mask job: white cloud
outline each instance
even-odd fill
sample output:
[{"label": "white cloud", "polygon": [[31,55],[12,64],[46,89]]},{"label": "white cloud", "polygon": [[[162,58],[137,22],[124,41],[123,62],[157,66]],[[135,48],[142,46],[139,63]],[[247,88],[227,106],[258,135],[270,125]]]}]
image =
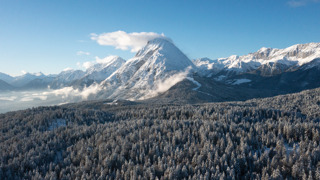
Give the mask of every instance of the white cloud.
[{"label": "white cloud", "polygon": [[98,84],[94,84],[90,86],[83,89],[80,94],[83,99],[87,100],[90,96],[90,95],[94,95],[98,94],[102,89],[103,91],[103,87]]},{"label": "white cloud", "polygon": [[36,100],[40,100],[43,101],[47,100],[48,97],[44,95],[32,94],[33,95],[29,95],[21,98],[20,101],[23,102],[28,102]]},{"label": "white cloud", "polygon": [[88,100],[91,95],[93,95],[93,96],[100,92],[102,89],[103,91],[103,87],[98,84],[93,84],[88,87],[83,88],[82,90],[76,89],[75,89],[72,87],[66,87],[59,89],[54,90],[46,92],[42,92],[44,96],[48,96],[52,95],[61,97],[62,99],[73,100]]},{"label": "white cloud", "polygon": [[177,73],[170,76],[164,80],[162,82],[161,80],[156,82],[155,83],[155,89],[151,91],[141,98],[139,99],[141,100],[151,98],[156,96],[160,94],[161,93],[163,93],[170,89],[171,87],[185,79],[188,75],[191,69],[191,67],[188,67],[185,71]]},{"label": "white cloud", "polygon": [[20,99],[20,101],[27,102],[29,101],[40,100],[44,101],[47,100],[48,97],[42,93],[40,92],[41,93],[37,92],[33,93],[34,92],[28,92],[24,97]]},{"label": "white cloud", "polygon": [[17,99],[17,96],[12,96],[8,97],[0,97],[0,101],[13,101]]},{"label": "white cloud", "polygon": [[27,102],[35,100],[31,97],[24,97],[19,100],[22,102]]},{"label": "white cloud", "polygon": [[289,2],[288,0],[288,5],[292,7],[298,7],[305,6],[312,3],[316,3],[320,2],[320,0],[290,0]]},{"label": "white cloud", "polygon": [[72,94],[76,95],[74,94],[78,94],[79,90],[78,89],[74,89],[71,87],[65,87],[63,88],[54,90],[46,92],[43,92],[44,95],[49,95],[47,96],[52,95],[59,96],[64,99],[65,99],[72,95]]},{"label": "white cloud", "polygon": [[64,71],[70,71],[74,69],[72,68],[68,67],[64,69],[62,70]]},{"label": "white cloud", "polygon": [[113,46],[117,49],[126,50],[131,50],[131,52],[136,52],[146,45],[148,41],[149,41],[156,38],[163,38],[166,36],[163,34],[159,34],[152,32],[137,32],[129,33],[122,31],[114,31],[116,32],[104,33],[98,35],[94,33],[91,34],[91,39],[96,41],[99,45]]},{"label": "white cloud", "polygon": [[90,52],[78,51],[76,54],[79,56],[86,55],[86,56],[90,55]]},{"label": "white cloud", "polygon": [[176,74],[172,76],[171,76],[163,81],[157,83],[156,88],[157,86],[156,93],[161,93],[165,92],[177,83],[181,81],[186,78],[188,73],[184,72],[183,72]]},{"label": "white cloud", "polygon": [[90,61],[86,62],[85,62],[82,64],[82,68],[83,66],[86,70],[87,69],[93,66],[94,64],[94,62]]}]

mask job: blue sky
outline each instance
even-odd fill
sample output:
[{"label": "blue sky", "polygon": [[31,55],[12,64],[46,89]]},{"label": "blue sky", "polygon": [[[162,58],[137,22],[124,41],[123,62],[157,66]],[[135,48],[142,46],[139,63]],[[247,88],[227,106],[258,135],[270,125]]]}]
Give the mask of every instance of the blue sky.
[{"label": "blue sky", "polygon": [[56,0],[52,1],[36,0],[0,0],[0,71],[12,75],[19,75],[23,71],[32,72],[57,73],[68,67],[77,69],[82,62],[95,61],[95,57],[103,58],[109,55],[118,55],[126,59],[133,57],[134,53],[130,52],[130,48],[126,50],[117,49],[113,46],[103,46],[92,39],[92,33],[99,35],[121,30],[128,33],[137,32],[152,32],[164,35],[172,39],[177,46],[190,58],[208,57],[213,58],[226,57],[234,54],[241,55],[256,51],[262,47],[284,48],[299,43],[320,42],[320,0],[209,0],[126,0]]}]

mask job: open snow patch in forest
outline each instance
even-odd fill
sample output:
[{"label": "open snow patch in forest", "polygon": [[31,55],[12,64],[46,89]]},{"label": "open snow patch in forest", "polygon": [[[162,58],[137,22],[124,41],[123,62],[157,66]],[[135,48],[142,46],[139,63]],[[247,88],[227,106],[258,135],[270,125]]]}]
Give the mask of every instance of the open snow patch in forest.
[{"label": "open snow patch in forest", "polygon": [[51,131],[60,127],[65,127],[66,125],[66,120],[64,119],[56,119],[56,120],[52,122],[48,129],[49,130]]},{"label": "open snow patch in forest", "polygon": [[219,76],[215,78],[213,78],[217,81],[221,81],[225,79],[227,77],[225,75],[221,75]]},{"label": "open snow patch in forest", "polygon": [[185,78],[189,80],[192,82],[196,85],[198,86],[192,89],[192,90],[197,91],[201,86],[201,84],[195,80],[194,79],[194,78],[189,77]]},{"label": "open snow patch in forest", "polygon": [[238,85],[244,83],[248,83],[252,81],[249,79],[237,79],[231,84],[234,85]]},{"label": "open snow patch in forest", "polygon": [[[298,143],[294,143],[291,147],[289,144],[285,143],[284,142],[284,147],[286,151],[286,154],[289,155],[290,155],[291,152],[295,150],[297,153],[299,150],[299,145]],[[270,152],[271,148],[265,147],[264,150],[265,151],[268,153]],[[275,148],[272,149],[275,150]]]},{"label": "open snow patch in forest", "polygon": [[199,90],[199,89],[202,85],[198,82],[195,80],[193,79],[195,78],[187,77],[185,78],[189,80],[192,82],[196,85],[198,86],[192,89],[192,90],[196,91],[200,93],[206,94],[206,95],[214,97],[214,96],[210,94]]},{"label": "open snow patch in forest", "polygon": [[[294,149],[295,149],[297,153],[299,150],[299,144],[298,143],[294,143],[292,147],[288,144],[286,142],[284,145],[288,156]],[[295,148],[294,147],[295,145]]]},{"label": "open snow patch in forest", "polygon": [[103,103],[106,105],[118,105],[118,100],[113,100],[115,101]]}]

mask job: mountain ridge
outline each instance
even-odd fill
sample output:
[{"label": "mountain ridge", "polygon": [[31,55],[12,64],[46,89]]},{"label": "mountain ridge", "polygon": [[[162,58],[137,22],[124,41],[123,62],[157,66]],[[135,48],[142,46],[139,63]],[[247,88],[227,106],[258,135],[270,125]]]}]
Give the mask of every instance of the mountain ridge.
[{"label": "mountain ridge", "polygon": [[[23,88],[27,89],[38,88],[46,89],[47,88],[57,89],[67,87],[71,87],[80,91],[89,88],[93,98],[98,99],[107,98],[118,99],[141,100],[160,97],[165,98],[171,97],[174,102],[175,96],[178,98],[184,98],[181,94],[190,99],[196,99],[203,101],[245,100],[249,98],[264,97],[287,93],[297,92],[302,90],[320,87],[320,79],[318,75],[320,72],[320,43],[297,44],[283,49],[267,48],[263,47],[256,52],[241,56],[233,55],[227,58],[212,59],[206,58],[202,58],[191,60],[169,39],[165,38],[157,38],[150,41],[132,58],[126,61],[118,56],[112,56],[102,59],[98,59],[90,64],[86,71],[78,70],[69,70],[63,71],[57,75],[46,76],[41,73],[35,74],[26,74],[17,78],[21,81],[21,77],[29,77],[30,81],[24,80],[25,84]],[[2,91],[4,88],[12,89],[12,87],[3,85]],[[5,77],[10,79],[10,77],[0,73],[1,77]],[[13,82],[18,80],[14,79]]]},{"label": "mountain ridge", "polygon": [[220,71],[229,71],[233,72],[237,74],[252,71],[258,69],[261,65],[276,64],[281,64],[288,67],[297,66],[301,66],[308,63],[317,58],[320,58],[320,43],[309,43],[305,44],[297,44],[284,49],[268,48],[263,47],[256,52],[241,56],[233,55],[227,58],[220,58],[212,60],[208,58],[201,58],[193,60],[196,65],[203,70],[213,69],[217,72],[213,72],[216,74]]}]

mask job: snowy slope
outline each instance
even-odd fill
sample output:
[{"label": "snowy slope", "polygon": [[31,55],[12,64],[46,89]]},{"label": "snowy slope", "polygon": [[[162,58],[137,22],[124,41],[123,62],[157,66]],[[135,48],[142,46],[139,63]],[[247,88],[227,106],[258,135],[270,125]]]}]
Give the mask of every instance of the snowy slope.
[{"label": "snowy slope", "polygon": [[56,76],[50,85],[53,88],[59,88],[69,86],[71,82],[78,80],[84,77],[85,73],[85,72],[81,70],[77,70],[69,69],[63,71]]},{"label": "snowy slope", "polygon": [[7,74],[3,73],[0,72],[0,80],[2,80],[10,84],[11,82],[12,84],[12,82],[14,79],[15,78]]},{"label": "snowy slope", "polygon": [[[148,44],[136,54],[133,58],[129,60],[120,68],[102,83],[105,88],[106,96],[113,97],[117,97],[135,99],[141,98],[148,95],[153,96],[153,92],[158,92],[159,88],[167,89],[163,86],[172,86],[177,81],[182,80],[182,76],[185,76],[184,72],[190,67],[191,69],[195,68],[194,64],[168,39],[162,38],[158,38],[148,42]],[[170,79],[171,83],[163,83]],[[162,87],[159,87],[160,83]]]},{"label": "snowy slope", "polygon": [[216,59],[217,60],[213,60],[208,58],[200,58],[198,59],[192,60],[193,64],[194,63],[198,70],[197,70],[200,75],[205,75],[210,76],[214,75],[220,71],[224,68],[224,65]]},{"label": "snowy slope", "polygon": [[107,57],[95,64],[88,68],[84,77],[86,79],[90,79],[95,81],[100,82],[104,80],[121,67],[126,61],[120,57],[118,56],[111,56]]}]

